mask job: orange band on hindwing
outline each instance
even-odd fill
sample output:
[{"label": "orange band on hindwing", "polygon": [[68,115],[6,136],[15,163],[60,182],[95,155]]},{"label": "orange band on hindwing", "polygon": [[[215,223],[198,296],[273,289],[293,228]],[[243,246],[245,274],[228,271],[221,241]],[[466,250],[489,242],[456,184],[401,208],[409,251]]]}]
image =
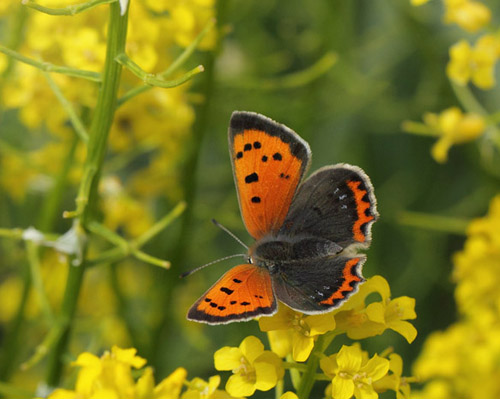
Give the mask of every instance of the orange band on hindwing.
[{"label": "orange band on hindwing", "polygon": [[363,280],[353,270],[357,265],[360,262],[361,258],[354,258],[347,261],[344,267],[343,272],[343,280],[342,284],[330,297],[325,300],[319,302],[320,304],[334,306],[336,302],[343,299],[356,288],[356,284],[350,285],[354,282],[360,282]]},{"label": "orange band on hindwing", "polygon": [[367,193],[367,191],[359,188],[361,181],[348,181],[347,184],[350,189],[353,192],[357,209],[357,219],[353,225],[353,229],[354,239],[359,242],[364,242],[366,238],[365,234],[362,230],[362,226],[367,223],[374,219],[374,215],[366,216],[366,210],[370,209],[371,204],[363,199]]}]

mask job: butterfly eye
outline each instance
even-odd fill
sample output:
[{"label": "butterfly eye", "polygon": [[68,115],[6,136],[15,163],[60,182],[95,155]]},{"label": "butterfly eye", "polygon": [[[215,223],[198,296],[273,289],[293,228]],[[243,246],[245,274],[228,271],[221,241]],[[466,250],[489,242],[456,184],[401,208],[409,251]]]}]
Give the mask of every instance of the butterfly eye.
[{"label": "butterfly eye", "polygon": [[247,263],[252,264],[254,263],[252,258],[253,257],[249,256],[247,258]]}]

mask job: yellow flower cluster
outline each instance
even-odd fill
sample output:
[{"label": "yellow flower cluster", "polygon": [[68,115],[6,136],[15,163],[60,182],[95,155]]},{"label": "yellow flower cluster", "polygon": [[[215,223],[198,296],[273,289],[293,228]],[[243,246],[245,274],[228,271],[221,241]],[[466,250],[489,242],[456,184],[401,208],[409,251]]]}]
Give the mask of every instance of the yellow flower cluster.
[{"label": "yellow flower cluster", "polygon": [[481,2],[472,0],[444,0],[445,7],[446,9],[444,19],[445,23],[455,23],[463,29],[469,32],[475,32],[483,28],[489,24],[491,20],[491,12],[489,8]]},{"label": "yellow flower cluster", "polygon": [[500,282],[500,194],[491,201],[489,213],[486,217],[475,220],[470,224],[467,232],[468,236],[464,249],[454,256],[454,278],[457,283],[455,295],[461,319],[444,331],[432,334],[425,343],[423,352],[415,365],[414,373],[427,383],[424,390],[414,398],[443,399],[462,397],[474,399],[499,397],[500,393],[500,365],[498,361],[500,357],[500,293],[498,289]]},{"label": "yellow flower cluster", "polygon": [[[375,276],[362,285],[361,290],[350,298],[340,309],[330,313],[308,316],[292,310],[282,304],[276,316],[259,318],[259,326],[270,338],[271,350],[266,350],[260,339],[254,336],[247,336],[238,347],[225,346],[214,353],[214,365],[216,370],[233,372],[225,384],[225,390],[218,389],[222,378],[217,375],[210,377],[208,381],[198,378],[186,380],[187,372],[181,367],[155,386],[152,369],[146,366],[146,360],[136,355],[136,349],[121,349],[116,346],[99,358],[87,352],[80,354],[73,365],[79,367],[74,389],[56,389],[48,399],[134,398],[175,399],[225,399],[251,397],[257,391],[268,391],[280,385],[280,399],[298,399],[297,393],[290,391],[282,393],[285,368],[304,370],[301,363],[316,359],[316,367],[323,372],[321,380],[329,381],[326,391],[326,398],[345,399],[353,397],[360,399],[377,399],[379,393],[390,390],[395,392],[398,399],[409,398],[411,377],[402,377],[402,359],[390,349],[370,357],[358,343],[342,347],[338,352],[328,355],[324,353],[334,338],[343,333],[356,340],[380,334],[389,327],[401,334],[410,342],[415,338],[416,330],[406,320],[415,318],[414,300],[406,297],[391,299],[388,283],[381,276]],[[373,293],[379,294],[380,300],[373,299]],[[318,374],[314,373],[309,377],[315,379]],[[369,305],[365,299],[370,295]]]},{"label": "yellow flower cluster", "polygon": [[[114,346],[110,352],[106,352],[100,358],[88,352],[80,354],[73,365],[79,368],[74,390],[62,389],[57,389],[50,395],[48,399],[94,399],[99,398],[116,399],[120,398],[139,399],[149,398],[154,399],[230,399],[231,397],[223,391],[217,389],[220,382],[220,377],[216,376],[210,378],[208,382],[198,378],[186,382],[187,371],[180,367],[156,385],[154,379],[152,367],[147,367],[142,370],[140,376],[137,380],[133,377],[137,375],[133,370],[144,368],[146,360],[136,355],[135,348],[124,349]],[[188,388],[181,394],[182,389],[185,384]]]},{"label": "yellow flower cluster", "polygon": [[447,161],[448,152],[452,145],[473,141],[483,134],[486,128],[486,123],[483,117],[474,113],[468,113],[464,114],[458,107],[452,107],[443,111],[439,114],[431,113],[426,113],[423,118],[426,125],[440,137],[431,150],[431,154],[436,161],[442,163]]},{"label": "yellow flower cluster", "polygon": [[[179,179],[179,162],[194,119],[194,113],[187,95],[187,84],[173,89],[150,89],[118,108],[110,137],[111,158],[108,162],[121,169],[137,159],[145,160],[140,168],[136,168],[124,190],[129,199],[140,197],[142,202],[154,196],[167,196],[175,202],[183,196]],[[33,189],[33,182],[42,177],[48,182],[43,189],[47,191],[60,168],[74,137],[67,114],[38,69],[16,61],[2,86],[2,100],[5,107],[19,110],[19,118],[31,131],[48,132],[48,138],[33,140],[24,157],[12,151],[2,161],[0,172],[0,183],[14,199],[22,200],[27,191]],[[171,64],[178,52],[178,47],[188,46],[214,17],[214,0],[194,0],[162,1],[144,0],[131,2],[126,49],[128,55],[147,72],[161,72]],[[26,36],[17,51],[28,57],[58,65],[102,73],[105,59],[107,6],[101,6],[70,17],[57,17],[28,9]],[[50,75],[85,124],[97,98],[98,83],[57,74]],[[142,83],[128,71],[124,71],[121,84],[121,95]],[[75,183],[83,162],[85,151],[83,145],[78,148],[71,172]],[[15,18],[14,8],[23,6],[20,2],[2,1],[0,12],[7,18]],[[60,8],[77,3],[73,0],[46,0],[37,2],[44,6]],[[200,48],[207,49],[214,47],[215,33],[210,31],[200,43]],[[127,212],[122,212],[120,222],[116,213],[112,224],[119,225],[131,220]],[[150,218],[149,214],[145,219],[136,219],[143,224]],[[16,176],[16,185],[9,177]],[[111,209],[111,204],[104,204],[104,208]],[[20,163],[24,169],[19,173]]]},{"label": "yellow flower cluster", "polygon": [[473,47],[465,40],[461,40],[450,48],[450,60],[447,66],[447,74],[456,84],[465,85],[471,80],[477,87],[483,89],[491,89],[495,84],[495,79],[494,75],[496,62],[500,56],[500,37],[488,34],[479,38]]},{"label": "yellow flower cluster", "polygon": [[331,384],[327,389],[327,396],[337,399],[348,399],[354,397],[359,398],[378,397],[377,393],[374,388],[373,384],[386,376],[389,370],[389,360],[375,355],[369,359],[367,353],[362,351],[359,345],[343,346],[338,353],[321,359],[320,366],[327,376],[332,378]]}]

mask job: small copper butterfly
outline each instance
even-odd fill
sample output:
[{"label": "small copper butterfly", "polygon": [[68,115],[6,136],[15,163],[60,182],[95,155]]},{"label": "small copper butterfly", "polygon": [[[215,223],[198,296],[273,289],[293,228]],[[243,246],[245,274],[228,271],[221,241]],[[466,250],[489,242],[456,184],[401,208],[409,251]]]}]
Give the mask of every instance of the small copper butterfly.
[{"label": "small copper butterfly", "polygon": [[232,114],[229,129],[229,149],[241,212],[247,230],[256,241],[248,253],[248,263],[236,266],[224,274],[189,310],[187,319],[212,324],[217,324],[248,320],[260,316],[269,316],[277,312],[277,300],[298,311],[309,315],[328,312],[339,306],[356,291],[363,280],[361,269],[367,257],[356,250],[368,248],[371,240],[371,226],[377,219],[376,201],[370,179],[359,167],[346,164],[337,164],[321,168],[301,183],[310,163],[311,153],[308,143],[289,128],[257,113],[236,111]]}]

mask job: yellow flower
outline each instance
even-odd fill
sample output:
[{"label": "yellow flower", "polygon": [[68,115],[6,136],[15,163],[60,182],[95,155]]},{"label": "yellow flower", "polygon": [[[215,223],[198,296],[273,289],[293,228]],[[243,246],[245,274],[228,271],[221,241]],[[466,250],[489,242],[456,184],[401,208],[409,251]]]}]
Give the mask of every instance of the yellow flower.
[{"label": "yellow flower", "polygon": [[[314,347],[314,343],[318,336],[334,329],[335,329],[335,320],[332,313],[313,315],[308,316],[282,305],[274,316],[259,319],[259,326],[262,331],[267,331],[286,330],[292,333],[285,333],[278,335],[272,335],[271,337],[278,340],[283,340],[283,343],[274,342],[272,345],[277,346],[281,345],[287,347],[291,346],[293,359],[296,361],[306,361]],[[284,353],[280,349],[280,355]]]},{"label": "yellow flower", "polygon": [[129,197],[117,177],[108,177],[102,180],[101,188],[103,195],[103,201],[102,205],[104,212],[104,224],[110,229],[115,231],[119,228],[123,228],[132,237],[136,237],[148,230],[153,225],[154,220],[148,209],[141,202]]},{"label": "yellow flower", "polygon": [[454,265],[453,276],[457,284],[455,296],[460,312],[474,318],[482,314],[477,309],[487,309],[500,314],[500,293],[498,289],[500,281],[500,194],[492,199],[489,211],[487,216],[473,220],[469,225],[467,231],[467,238],[463,250],[454,255],[453,260]]},{"label": "yellow flower", "polygon": [[[334,315],[337,322],[337,329],[345,331],[351,339],[361,339],[381,334],[388,328],[393,330],[405,337],[407,341],[411,343],[415,338],[417,334],[416,327],[404,320],[415,319],[416,315],[414,310],[415,300],[406,296],[390,299],[390,289],[386,280],[380,276],[374,276],[361,286],[359,292],[352,296],[344,306]],[[368,295],[374,292],[378,292],[382,300],[377,302],[373,302],[366,306],[365,301]]]},{"label": "yellow flower", "polygon": [[187,383],[188,389],[181,395],[181,399],[234,399],[227,392],[217,389],[220,383],[220,376],[216,375],[209,378],[208,382],[203,380],[200,378],[195,378]]},{"label": "yellow flower", "polygon": [[290,391],[286,392],[282,395],[281,394],[280,399],[299,399],[297,395],[293,392]]},{"label": "yellow flower", "polygon": [[146,360],[136,355],[136,348],[122,349],[114,346],[110,352],[105,352],[103,356],[99,358],[88,352],[81,353],[72,365],[80,367],[75,386],[75,390],[63,389],[57,389],[50,395],[48,399],[94,399],[98,398],[115,399],[123,398],[138,399],[148,398],[153,399],[178,399],[187,372],[180,367],[156,386],[154,385],[153,370],[149,367],[145,368],[136,383],[131,370],[141,368],[146,364]]},{"label": "yellow flower", "polygon": [[433,133],[439,136],[438,140],[431,149],[431,154],[436,161],[441,163],[446,162],[449,150],[453,144],[459,144],[474,140],[484,133],[486,127],[486,123],[483,117],[474,113],[468,113],[464,114],[458,107],[452,107],[443,111],[439,114],[431,113],[426,113],[423,118],[425,123]]},{"label": "yellow flower", "polygon": [[446,10],[444,18],[445,23],[455,23],[468,32],[475,32],[489,24],[491,20],[491,12],[489,8],[480,2],[467,0],[444,0]]},{"label": "yellow flower", "polygon": [[283,378],[284,372],[281,359],[274,353],[270,351],[265,351],[263,345],[259,339],[253,336],[249,336],[243,340],[238,348],[234,347],[224,347],[218,350],[214,355],[215,368],[218,370],[233,370],[233,375],[227,380],[226,389],[229,394],[233,396],[250,396],[257,390],[265,391],[269,390],[275,386],[279,380]]},{"label": "yellow flower", "polygon": [[389,389],[395,391],[397,399],[406,399],[410,398],[410,391],[411,391],[409,383],[417,380],[411,377],[410,378],[402,377],[403,367],[402,357],[395,353],[391,353],[389,356],[389,371],[392,372],[373,384],[374,387],[377,392],[384,392]]},{"label": "yellow flower", "polygon": [[327,376],[332,377],[331,396],[335,399],[350,399],[353,395],[358,399],[374,399],[379,397],[373,387],[373,383],[381,379],[388,373],[390,364],[387,359],[375,355],[368,360],[366,356],[361,350],[359,345],[347,346],[344,345],[337,354],[321,359],[320,366]]},{"label": "yellow flower", "polygon": [[472,48],[466,40],[461,40],[450,48],[450,60],[447,66],[446,72],[450,79],[461,85],[466,85],[470,79],[478,87],[482,89],[491,89],[495,84],[494,71],[495,65],[500,53],[500,42],[498,38],[492,35],[483,35]]}]

